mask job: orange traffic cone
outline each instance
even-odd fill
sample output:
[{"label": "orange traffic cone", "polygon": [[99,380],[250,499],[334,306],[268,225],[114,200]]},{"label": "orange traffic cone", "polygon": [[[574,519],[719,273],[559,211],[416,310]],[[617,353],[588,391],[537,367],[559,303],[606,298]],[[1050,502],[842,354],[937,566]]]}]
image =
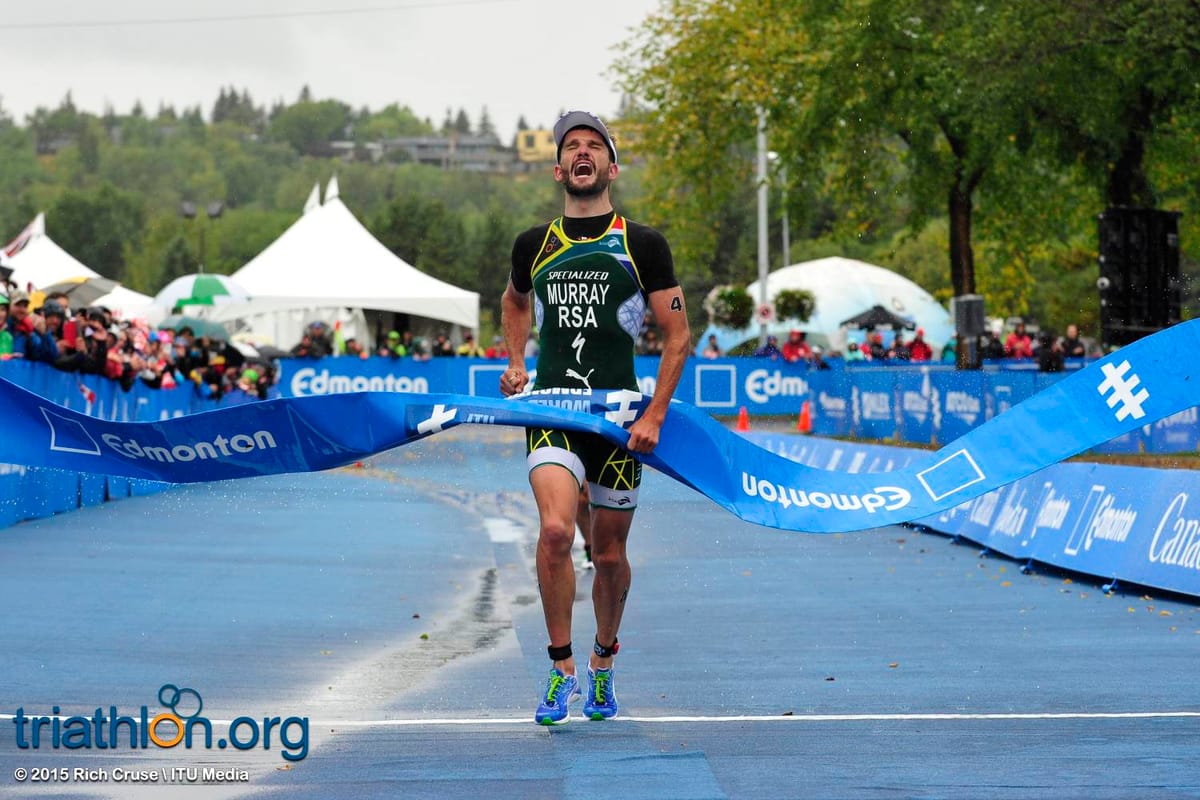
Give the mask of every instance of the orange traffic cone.
[{"label": "orange traffic cone", "polygon": [[739,411],[736,429],[738,431],[749,431],[749,418],[747,408],[743,405]]},{"label": "orange traffic cone", "polygon": [[811,433],[812,429],[810,402],[806,400],[802,404],[797,427],[798,432],[806,434]]}]

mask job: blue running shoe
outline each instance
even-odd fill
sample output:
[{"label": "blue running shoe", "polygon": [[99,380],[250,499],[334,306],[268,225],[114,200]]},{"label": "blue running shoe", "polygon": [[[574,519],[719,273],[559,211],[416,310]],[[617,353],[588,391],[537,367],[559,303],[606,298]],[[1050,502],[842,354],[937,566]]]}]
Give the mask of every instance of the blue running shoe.
[{"label": "blue running shoe", "polygon": [[566,675],[558,669],[551,669],[546,691],[535,713],[535,723],[542,725],[554,725],[566,723],[569,719],[569,713],[568,704],[581,694],[577,678],[573,675]]},{"label": "blue running shoe", "polygon": [[613,669],[598,669],[594,671],[589,668],[587,673],[588,685],[587,697],[583,707],[584,716],[594,720],[610,719],[618,715],[618,704],[613,685]]}]

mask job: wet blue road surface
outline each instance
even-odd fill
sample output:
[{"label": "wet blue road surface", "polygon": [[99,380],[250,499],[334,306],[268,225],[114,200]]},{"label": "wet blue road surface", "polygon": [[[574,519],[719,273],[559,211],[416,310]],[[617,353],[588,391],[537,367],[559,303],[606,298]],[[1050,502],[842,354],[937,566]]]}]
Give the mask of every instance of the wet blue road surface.
[{"label": "wet blue road surface", "polygon": [[[743,524],[686,488],[648,472],[631,544],[635,580],[622,629],[616,684],[623,714],[617,721],[539,728],[530,721],[549,661],[531,561],[536,525],[517,432],[460,429],[377,458],[362,469],[182,487],[0,531],[0,608],[0,797],[561,798],[1200,798],[1199,612],[1178,598],[1099,591],[1099,581],[1048,573],[1023,575],[1014,562],[980,556],[978,548],[901,527],[831,537],[784,533]],[[269,748],[174,748],[18,747],[13,714],[91,717],[97,707],[132,716],[165,712],[156,696],[164,683],[195,689],[220,739],[236,717],[309,718],[305,759],[289,761],[277,733]],[[588,573],[580,572],[574,641],[583,652],[592,638]],[[137,783],[120,769],[153,773]]]}]

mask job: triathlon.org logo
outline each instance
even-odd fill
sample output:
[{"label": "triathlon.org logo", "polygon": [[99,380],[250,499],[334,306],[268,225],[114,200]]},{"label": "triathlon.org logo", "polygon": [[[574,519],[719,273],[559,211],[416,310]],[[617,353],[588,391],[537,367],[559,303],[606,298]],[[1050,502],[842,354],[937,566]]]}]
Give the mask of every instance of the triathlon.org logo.
[{"label": "triathlon.org logo", "polygon": [[1112,364],[1104,364],[1101,368],[1106,378],[1097,388],[1098,393],[1105,398],[1109,409],[1121,404],[1115,414],[1116,421],[1121,421],[1131,416],[1136,420],[1146,416],[1142,406],[1151,396],[1145,387],[1135,393],[1141,382],[1140,377],[1135,373],[1125,377],[1130,369],[1130,364],[1127,360],[1114,367]]},{"label": "triathlon.org logo", "polygon": [[48,747],[55,749],[149,749],[152,744],[158,748],[169,749],[181,744],[188,749],[194,747],[243,750],[281,748],[282,759],[293,762],[303,760],[308,754],[309,721],[307,717],[265,716],[261,719],[241,715],[229,722],[226,736],[214,738],[214,722],[199,715],[203,708],[202,698],[196,690],[165,683],[158,691],[158,703],[168,711],[151,716],[146,705],[141,706],[138,716],[122,716],[114,704],[106,710],[97,706],[91,716],[61,716],[59,706],[53,705],[50,716],[28,716],[23,707],[16,709],[13,719],[17,747],[24,750]]}]

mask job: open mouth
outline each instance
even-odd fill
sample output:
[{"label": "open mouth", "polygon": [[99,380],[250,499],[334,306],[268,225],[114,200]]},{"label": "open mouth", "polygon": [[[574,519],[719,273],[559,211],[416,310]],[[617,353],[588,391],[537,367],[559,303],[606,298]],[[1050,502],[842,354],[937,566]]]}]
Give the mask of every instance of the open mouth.
[{"label": "open mouth", "polygon": [[572,175],[575,177],[586,177],[595,174],[595,169],[593,163],[586,161],[581,161],[572,166]]}]

